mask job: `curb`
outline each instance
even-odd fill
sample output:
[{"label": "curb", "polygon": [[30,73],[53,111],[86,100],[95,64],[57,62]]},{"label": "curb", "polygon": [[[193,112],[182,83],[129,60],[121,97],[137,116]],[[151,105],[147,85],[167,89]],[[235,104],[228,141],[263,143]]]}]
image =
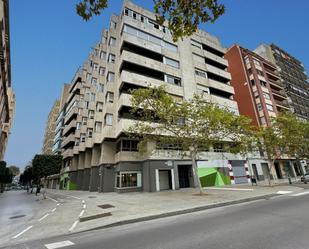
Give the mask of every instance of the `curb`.
[{"label": "curb", "polygon": [[197,212],[216,208],[221,207],[229,206],[253,201],[266,199],[267,200],[271,198],[277,196],[281,196],[278,194],[267,194],[269,195],[265,195],[253,197],[242,199],[231,201],[203,206],[192,208],[176,211],[161,214],[148,216],[120,221],[106,225],[80,231],[72,233],[72,234],[76,234],[85,232],[92,231],[109,228],[124,225],[141,222],[148,221],[156,219],[170,217],[185,214]]}]

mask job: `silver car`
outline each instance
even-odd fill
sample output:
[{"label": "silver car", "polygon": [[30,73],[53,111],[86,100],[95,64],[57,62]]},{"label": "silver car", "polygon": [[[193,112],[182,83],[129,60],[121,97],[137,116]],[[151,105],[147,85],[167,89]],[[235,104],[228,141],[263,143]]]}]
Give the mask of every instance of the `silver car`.
[{"label": "silver car", "polygon": [[306,185],[308,181],[309,183],[309,172],[308,172],[306,173],[305,174],[305,175],[301,177],[301,182],[304,182]]}]

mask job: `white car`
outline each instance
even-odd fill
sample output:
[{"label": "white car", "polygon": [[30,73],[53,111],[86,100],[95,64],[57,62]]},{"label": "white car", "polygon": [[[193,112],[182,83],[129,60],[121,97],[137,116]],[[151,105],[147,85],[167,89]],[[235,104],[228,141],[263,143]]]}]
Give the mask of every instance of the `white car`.
[{"label": "white car", "polygon": [[306,173],[305,174],[305,175],[301,177],[301,182],[304,182],[306,185],[308,181],[309,183],[309,172],[308,172]]}]

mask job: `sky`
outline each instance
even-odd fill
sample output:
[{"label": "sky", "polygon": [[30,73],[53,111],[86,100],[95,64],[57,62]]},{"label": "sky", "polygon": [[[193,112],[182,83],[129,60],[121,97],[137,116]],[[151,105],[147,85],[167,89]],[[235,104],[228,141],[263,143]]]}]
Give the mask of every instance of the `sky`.
[{"label": "sky", "polygon": [[[109,0],[109,7],[100,15],[87,22],[83,21],[75,12],[75,4],[79,0],[33,0],[29,1],[19,0],[10,0],[10,27],[12,86],[16,94],[16,111],[5,157],[8,165],[16,165],[22,169],[30,162],[34,155],[41,152],[42,148],[45,128],[49,111],[56,99],[60,97],[62,87],[64,83],[70,83],[78,67],[86,60],[91,48],[100,38],[102,29],[109,27],[109,20],[112,13],[120,14],[122,0]],[[302,61],[308,72],[309,64],[309,29],[308,0],[299,0],[294,2],[289,0],[218,0],[226,5],[226,13],[213,24],[204,24],[199,27],[219,38],[223,46],[228,47],[235,43],[250,49],[254,49],[261,43],[275,43],[292,55]],[[153,0],[132,0],[137,4],[150,10],[153,10]]]}]

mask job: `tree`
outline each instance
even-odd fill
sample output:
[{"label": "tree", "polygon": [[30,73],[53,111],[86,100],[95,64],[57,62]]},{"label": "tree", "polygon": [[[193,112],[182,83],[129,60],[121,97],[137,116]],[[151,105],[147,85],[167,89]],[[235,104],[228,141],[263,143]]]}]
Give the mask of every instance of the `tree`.
[{"label": "tree", "polygon": [[21,174],[20,179],[20,184],[24,185],[23,186],[27,185],[32,182],[31,181],[35,180],[35,178],[32,171],[33,171],[32,165],[27,165],[23,173]]},{"label": "tree", "polygon": [[[271,173],[273,167],[275,162],[278,158],[286,157],[293,158],[293,157],[298,158],[302,154],[301,150],[305,151],[307,147],[307,153],[308,151],[308,140],[303,139],[308,136],[301,121],[296,118],[291,112],[287,112],[285,113],[281,113],[276,117],[272,119],[270,126],[264,126],[260,128],[257,134],[259,139],[258,143],[262,149],[266,154],[269,166],[269,173]],[[270,175],[268,179],[270,186],[271,184]]]},{"label": "tree", "polygon": [[[171,31],[174,41],[176,41],[180,38],[191,35],[197,30],[199,23],[215,22],[225,11],[225,7],[223,4],[219,4],[217,0],[153,0],[154,4],[154,10],[156,14],[156,21],[162,26],[166,20],[167,21],[169,30]],[[108,0],[83,0],[76,5],[77,14],[87,21],[94,15],[99,15],[107,6]]]},{"label": "tree", "polygon": [[10,170],[13,175],[15,176],[19,175],[20,171],[20,169],[16,166],[13,165],[9,167]]},{"label": "tree", "polygon": [[2,193],[4,189],[4,185],[12,182],[13,176],[9,169],[9,168],[6,167],[6,162],[4,161],[0,161],[0,193]]},{"label": "tree", "polygon": [[38,155],[39,154],[35,155],[32,161],[32,172],[34,176],[35,177],[39,180],[43,177],[47,177],[47,176],[60,173],[60,171],[62,163],[62,156],[58,155],[44,155],[46,154]]},{"label": "tree", "polygon": [[196,95],[190,100],[185,100],[178,102],[170,95],[166,93],[165,88],[161,87],[138,89],[132,91],[132,114],[139,119],[128,130],[128,134],[139,137],[140,141],[138,147],[140,151],[144,150],[148,141],[178,144],[182,147],[183,153],[188,154],[192,162],[192,169],[195,185],[195,187],[199,187],[201,195],[203,191],[198,175],[197,160],[198,151],[202,148],[208,148],[214,144],[225,141],[229,146],[230,153],[245,153],[249,150],[252,139],[252,133],[249,119],[243,116],[238,116],[234,114],[226,109],[221,108],[214,104],[208,102],[200,95]]}]

